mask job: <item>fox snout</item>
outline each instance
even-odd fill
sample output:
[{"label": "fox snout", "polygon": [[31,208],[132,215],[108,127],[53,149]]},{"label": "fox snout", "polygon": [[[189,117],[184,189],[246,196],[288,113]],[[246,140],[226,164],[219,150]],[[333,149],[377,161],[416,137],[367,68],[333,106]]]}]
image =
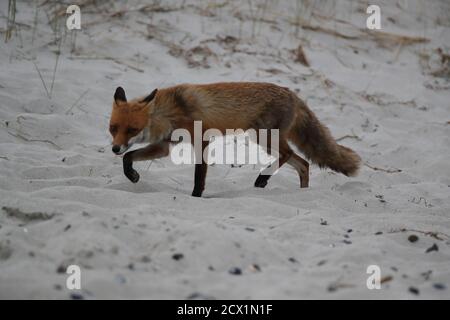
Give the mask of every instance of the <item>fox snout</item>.
[{"label": "fox snout", "polygon": [[113,145],[112,148],[112,152],[116,154],[116,155],[120,155],[122,154],[130,148],[131,144],[127,144],[129,145]]},{"label": "fox snout", "polygon": [[120,151],[120,146],[118,145],[113,145],[112,150],[114,153],[118,154]]},{"label": "fox snout", "polygon": [[142,130],[140,133],[135,136],[129,139],[128,142],[122,143],[123,144],[116,143],[113,140],[113,145],[112,150],[115,154],[120,155],[124,153],[126,151],[132,146],[136,143],[140,143],[145,142],[148,137],[148,133],[146,136],[146,130]]}]

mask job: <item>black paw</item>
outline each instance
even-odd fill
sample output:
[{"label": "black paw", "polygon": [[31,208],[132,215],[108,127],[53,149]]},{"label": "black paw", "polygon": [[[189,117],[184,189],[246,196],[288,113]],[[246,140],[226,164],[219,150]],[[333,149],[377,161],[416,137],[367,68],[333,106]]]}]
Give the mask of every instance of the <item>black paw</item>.
[{"label": "black paw", "polygon": [[267,185],[268,181],[268,178],[265,178],[267,177],[259,175],[254,184],[254,186],[259,188],[263,188]]},{"label": "black paw", "polygon": [[192,193],[192,196],[195,197],[201,197],[203,190],[199,189],[194,189]]},{"label": "black paw", "polygon": [[137,171],[133,169],[128,170],[130,171],[125,172],[126,177],[131,181],[131,182],[136,183],[138,182],[140,177]]}]

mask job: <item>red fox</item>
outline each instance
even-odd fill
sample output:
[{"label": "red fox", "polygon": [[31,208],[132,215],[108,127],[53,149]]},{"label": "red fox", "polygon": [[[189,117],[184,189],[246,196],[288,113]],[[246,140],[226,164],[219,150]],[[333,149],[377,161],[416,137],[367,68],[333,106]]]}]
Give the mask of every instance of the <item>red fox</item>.
[{"label": "red fox", "polygon": [[[169,148],[172,130],[183,128],[193,134],[194,121],[202,121],[203,131],[213,127],[224,133],[228,129],[256,129],[279,130],[278,156],[279,168],[285,163],[291,164],[298,173],[301,189],[309,186],[309,163],[293,151],[287,141],[294,144],[308,158],[320,167],[328,167],[347,176],[355,176],[359,168],[361,159],[353,150],[336,143],[327,127],[321,124],[314,114],[300,98],[287,88],[268,83],[248,82],[230,82],[228,83],[200,84],[184,84],[162,89],[155,89],[148,96],[127,101],[124,89],[119,86],[115,92],[109,130],[113,138],[112,151],[116,154],[122,154],[137,140],[150,143],[146,147],[126,153],[123,157],[123,168],[125,176],[135,184],[139,179],[139,175],[132,167],[133,162],[161,158],[169,155]],[[200,197],[204,189],[207,170],[207,163],[202,159],[201,163],[195,165],[195,180],[192,196]],[[254,186],[264,188],[271,176],[262,172],[256,179]],[[270,141],[265,151],[271,154]],[[203,142],[203,148],[207,148],[208,142]]]}]

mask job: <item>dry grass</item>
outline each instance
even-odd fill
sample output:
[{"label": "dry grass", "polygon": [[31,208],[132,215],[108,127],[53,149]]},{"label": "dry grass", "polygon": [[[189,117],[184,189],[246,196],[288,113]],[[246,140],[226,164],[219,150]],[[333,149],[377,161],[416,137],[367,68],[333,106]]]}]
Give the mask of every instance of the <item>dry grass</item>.
[{"label": "dry grass", "polygon": [[5,34],[5,42],[7,42],[11,39],[13,30],[15,29],[16,8],[16,0],[9,0],[8,5],[7,25],[7,26]]}]

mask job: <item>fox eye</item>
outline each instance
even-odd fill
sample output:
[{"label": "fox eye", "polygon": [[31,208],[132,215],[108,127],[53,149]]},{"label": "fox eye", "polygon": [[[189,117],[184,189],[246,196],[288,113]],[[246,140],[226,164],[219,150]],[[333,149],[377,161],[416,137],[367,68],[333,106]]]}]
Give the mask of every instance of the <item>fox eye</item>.
[{"label": "fox eye", "polygon": [[115,135],[113,134],[117,133],[118,128],[117,125],[111,125],[109,129],[111,134]]},{"label": "fox eye", "polygon": [[139,129],[135,128],[130,128],[132,127],[128,128],[127,129],[127,134],[132,135],[136,135],[139,131]]}]

